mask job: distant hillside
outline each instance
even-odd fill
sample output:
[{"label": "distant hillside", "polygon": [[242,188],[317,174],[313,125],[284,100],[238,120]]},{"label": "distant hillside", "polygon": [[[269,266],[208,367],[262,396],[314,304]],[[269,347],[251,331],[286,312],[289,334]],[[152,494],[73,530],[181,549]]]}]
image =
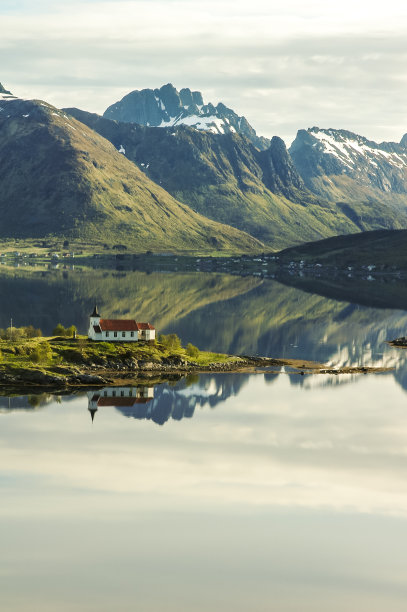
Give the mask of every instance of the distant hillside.
[{"label": "distant hillside", "polygon": [[0,237],[43,237],[53,235],[84,238],[107,243],[125,243],[135,250],[196,250],[200,251],[225,250],[231,252],[257,250],[263,246],[253,238],[237,230],[206,219],[175,199],[150,179],[105,139],[78,121],[44,102],[15,100],[2,100],[0,115],[0,211],[2,219],[7,221],[0,224]]},{"label": "distant hillside", "polygon": [[212,103],[204,104],[202,93],[185,88],[179,91],[171,84],[167,84],[158,89],[146,89],[133,91],[111,106],[105,111],[104,116],[109,119],[155,127],[168,127],[186,125],[199,130],[207,131],[217,134],[238,133],[245,136],[258,148],[262,150],[269,146],[269,139],[258,137],[255,131],[245,118],[236,114],[233,110],[220,103],[215,107]]},{"label": "distant hillside", "polygon": [[[245,137],[234,134],[221,135],[198,131],[185,126],[160,129],[113,121],[76,109],[66,109],[66,111],[108,139],[152,179],[179,200],[189,205],[196,211],[212,219],[232,225],[251,234],[271,247],[275,249],[340,233],[350,233],[365,229],[379,228],[399,224],[397,213],[380,204],[373,207],[362,204],[344,211],[316,196],[305,186],[288,153],[283,141],[274,136],[268,150],[258,151]],[[354,218],[363,220],[354,222]]]},{"label": "distant hillside", "polygon": [[299,246],[283,250],[279,253],[280,259],[297,261],[302,259],[306,262],[313,261],[323,264],[338,266],[352,266],[373,265],[386,268],[394,266],[400,269],[407,269],[407,230],[383,230],[381,231],[373,231],[350,235],[338,236],[315,242],[303,244]]}]

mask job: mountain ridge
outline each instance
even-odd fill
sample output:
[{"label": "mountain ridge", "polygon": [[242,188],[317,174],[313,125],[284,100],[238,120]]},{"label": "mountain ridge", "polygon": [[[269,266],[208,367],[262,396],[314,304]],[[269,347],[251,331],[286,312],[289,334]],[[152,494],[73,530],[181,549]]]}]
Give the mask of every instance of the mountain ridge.
[{"label": "mountain ridge", "polygon": [[256,131],[248,122],[245,117],[237,115],[233,110],[220,103],[215,106],[211,103],[204,104],[201,92],[184,88],[179,91],[170,83],[159,88],[135,90],[126,95],[119,101],[109,106],[102,115],[106,118],[128,123],[135,123],[149,127],[170,127],[184,125],[221,134],[236,132],[245,135],[261,151],[269,146],[270,141],[266,138],[257,136]]},{"label": "mountain ridge", "polygon": [[306,186],[315,194],[333,201],[353,202],[357,200],[368,202],[384,202],[389,206],[395,207],[403,216],[404,224],[406,220],[407,194],[407,149],[402,143],[407,141],[407,137],[399,143],[386,142],[377,143],[347,130],[325,129],[315,127],[299,131],[289,150],[292,159]]}]

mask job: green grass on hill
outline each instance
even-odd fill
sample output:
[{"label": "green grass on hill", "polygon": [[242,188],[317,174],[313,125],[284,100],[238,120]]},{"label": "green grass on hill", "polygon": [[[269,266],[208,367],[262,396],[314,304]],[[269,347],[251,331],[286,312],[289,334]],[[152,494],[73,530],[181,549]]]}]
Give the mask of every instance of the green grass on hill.
[{"label": "green grass on hill", "polygon": [[0,368],[22,368],[29,369],[41,367],[52,370],[52,366],[89,366],[109,369],[112,365],[127,365],[131,361],[154,363],[163,365],[170,364],[172,360],[181,360],[187,364],[196,364],[202,366],[206,366],[212,363],[230,363],[239,361],[239,358],[223,354],[195,350],[193,357],[189,355],[187,348],[180,346],[167,346],[160,342],[147,343],[143,342],[123,343],[95,342],[91,341],[85,336],[80,336],[75,339],[58,337],[42,337],[14,340],[4,339],[0,340]]}]

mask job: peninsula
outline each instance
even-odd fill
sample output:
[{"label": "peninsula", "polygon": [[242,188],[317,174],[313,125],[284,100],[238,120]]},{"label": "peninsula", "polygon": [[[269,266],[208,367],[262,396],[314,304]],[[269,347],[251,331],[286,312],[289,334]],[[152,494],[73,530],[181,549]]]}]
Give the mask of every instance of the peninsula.
[{"label": "peninsula", "polygon": [[314,362],[294,359],[276,359],[264,357],[230,355],[218,353],[201,351],[190,343],[184,348],[176,334],[161,335],[155,341],[121,342],[97,342],[90,340],[85,336],[68,337],[63,335],[46,337],[41,336],[25,337],[14,328],[14,337],[0,339],[0,387],[29,387],[66,388],[121,384],[125,381],[134,383],[141,378],[148,378],[204,372],[274,371],[279,372],[282,366],[289,368],[291,372],[300,374],[309,373],[329,373],[334,374],[380,372],[383,368],[362,367],[338,369]]}]

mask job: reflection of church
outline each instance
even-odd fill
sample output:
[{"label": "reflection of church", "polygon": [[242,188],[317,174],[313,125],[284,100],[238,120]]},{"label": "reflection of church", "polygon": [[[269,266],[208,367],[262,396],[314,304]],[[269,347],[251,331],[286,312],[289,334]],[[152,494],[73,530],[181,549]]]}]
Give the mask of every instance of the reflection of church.
[{"label": "reflection of church", "polygon": [[137,404],[146,404],[154,398],[154,387],[139,386],[137,387],[107,387],[97,391],[88,392],[88,408],[93,422],[94,416],[99,407],[110,406],[118,408],[132,408]]}]

